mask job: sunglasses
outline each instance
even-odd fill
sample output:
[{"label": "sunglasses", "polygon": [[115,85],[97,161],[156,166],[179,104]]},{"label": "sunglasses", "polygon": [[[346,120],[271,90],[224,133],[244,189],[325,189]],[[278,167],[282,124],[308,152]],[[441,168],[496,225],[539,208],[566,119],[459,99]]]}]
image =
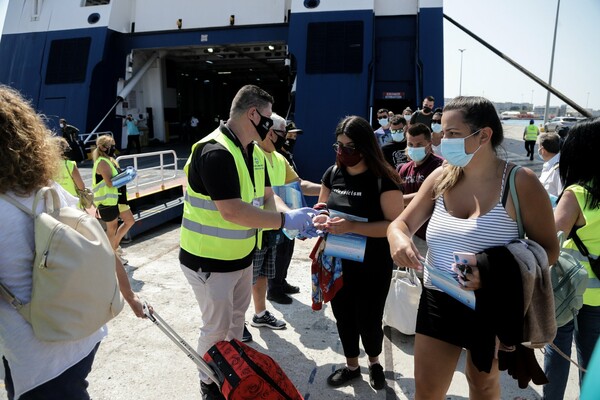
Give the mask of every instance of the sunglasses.
[{"label": "sunglasses", "polygon": [[333,148],[336,153],[341,154],[343,153],[347,155],[353,155],[356,151],[357,150],[353,147],[344,145],[344,144],[340,142],[337,142],[333,144]]}]

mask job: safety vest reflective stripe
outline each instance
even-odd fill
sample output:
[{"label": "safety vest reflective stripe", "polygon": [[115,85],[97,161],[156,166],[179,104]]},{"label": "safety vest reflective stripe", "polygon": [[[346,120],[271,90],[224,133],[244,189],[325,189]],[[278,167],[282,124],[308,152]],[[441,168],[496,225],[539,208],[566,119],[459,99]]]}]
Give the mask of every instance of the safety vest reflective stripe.
[{"label": "safety vest reflective stripe", "polygon": [[182,222],[182,226],[191,231],[201,234],[218,238],[225,239],[235,239],[233,240],[247,239],[253,237],[256,233],[256,229],[253,228],[245,230],[223,229],[225,228],[205,225],[188,219],[184,217]]},{"label": "safety vest reflective stripe", "polygon": [[[190,203],[191,206],[202,209],[212,211],[219,211],[213,200],[203,199],[191,196],[186,192],[184,197],[185,201]],[[256,205],[256,206],[260,207],[264,205],[264,196],[259,198],[254,198],[252,204]]]},{"label": "safety vest reflective stripe", "polygon": [[[588,258],[584,256],[576,249],[569,248],[563,246],[562,251],[571,255],[575,259],[581,263],[588,271],[588,276],[589,274],[589,262]],[[600,279],[589,276],[589,277],[587,288],[600,288]]]},{"label": "safety vest reflective stripe", "polygon": [[108,163],[111,169],[111,173],[113,177],[118,174],[118,171],[111,160],[105,157],[99,157],[94,163],[92,171],[92,190],[94,193],[94,202],[98,205],[113,206],[118,204],[119,193],[117,188],[108,186],[104,180],[98,183],[96,181],[96,173],[99,163],[103,160]]}]

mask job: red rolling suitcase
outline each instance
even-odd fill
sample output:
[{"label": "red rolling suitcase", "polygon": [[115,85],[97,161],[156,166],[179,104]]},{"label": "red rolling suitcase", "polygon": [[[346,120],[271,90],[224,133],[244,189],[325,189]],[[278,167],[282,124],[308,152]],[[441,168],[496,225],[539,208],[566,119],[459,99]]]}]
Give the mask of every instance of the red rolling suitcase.
[{"label": "red rolling suitcase", "polygon": [[272,400],[303,400],[302,396],[292,382],[277,363],[270,357],[234,339],[230,341],[220,341],[210,348],[203,358],[160,317],[155,311],[151,312],[145,304],[144,311],[147,317],[165,333],[193,361],[211,380],[217,384],[225,398],[229,400],[247,400],[251,399]]}]

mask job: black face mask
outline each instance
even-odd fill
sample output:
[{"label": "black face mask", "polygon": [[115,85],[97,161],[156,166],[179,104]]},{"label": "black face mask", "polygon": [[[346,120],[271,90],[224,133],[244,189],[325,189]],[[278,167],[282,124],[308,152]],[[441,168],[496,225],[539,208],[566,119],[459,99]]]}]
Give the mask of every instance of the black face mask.
[{"label": "black face mask", "polygon": [[283,146],[283,149],[287,151],[289,153],[293,153],[294,148],[296,141],[296,139],[287,139]]},{"label": "black face mask", "polygon": [[286,140],[285,137],[282,137],[276,134],[277,140],[274,142],[271,140],[276,151],[280,151],[283,146],[284,145]]},{"label": "black face mask", "polygon": [[261,117],[259,122],[258,125],[254,124],[254,123],[251,119],[251,122],[254,126],[259,136],[261,141],[265,139],[269,131],[273,125],[273,120],[269,118],[264,116],[257,110],[256,110],[260,117]]},{"label": "black face mask", "polygon": [[110,147],[106,152],[109,157],[113,157],[115,153],[116,149],[116,148],[114,145]]},{"label": "black face mask", "polygon": [[424,108],[423,106],[423,112],[427,114],[431,113],[432,109],[429,107],[425,106]]}]

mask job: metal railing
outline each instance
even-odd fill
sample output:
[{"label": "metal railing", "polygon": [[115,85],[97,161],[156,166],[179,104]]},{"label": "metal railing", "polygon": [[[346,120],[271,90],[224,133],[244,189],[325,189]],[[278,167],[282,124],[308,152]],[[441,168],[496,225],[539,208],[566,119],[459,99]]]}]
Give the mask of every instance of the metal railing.
[{"label": "metal railing", "polygon": [[[165,150],[153,152],[119,156],[116,160],[121,166],[123,161],[127,162],[128,166],[130,161],[137,172],[137,174],[133,181],[127,185],[129,189],[134,189],[136,197],[140,197],[140,190],[146,187],[155,186],[159,184],[163,191],[165,188],[165,183],[171,180],[179,178],[178,174],[177,157],[175,150]],[[159,164],[143,168],[139,168],[141,159],[147,159],[153,157],[159,157]],[[173,163],[166,163],[164,157],[169,155],[173,157]]]}]

